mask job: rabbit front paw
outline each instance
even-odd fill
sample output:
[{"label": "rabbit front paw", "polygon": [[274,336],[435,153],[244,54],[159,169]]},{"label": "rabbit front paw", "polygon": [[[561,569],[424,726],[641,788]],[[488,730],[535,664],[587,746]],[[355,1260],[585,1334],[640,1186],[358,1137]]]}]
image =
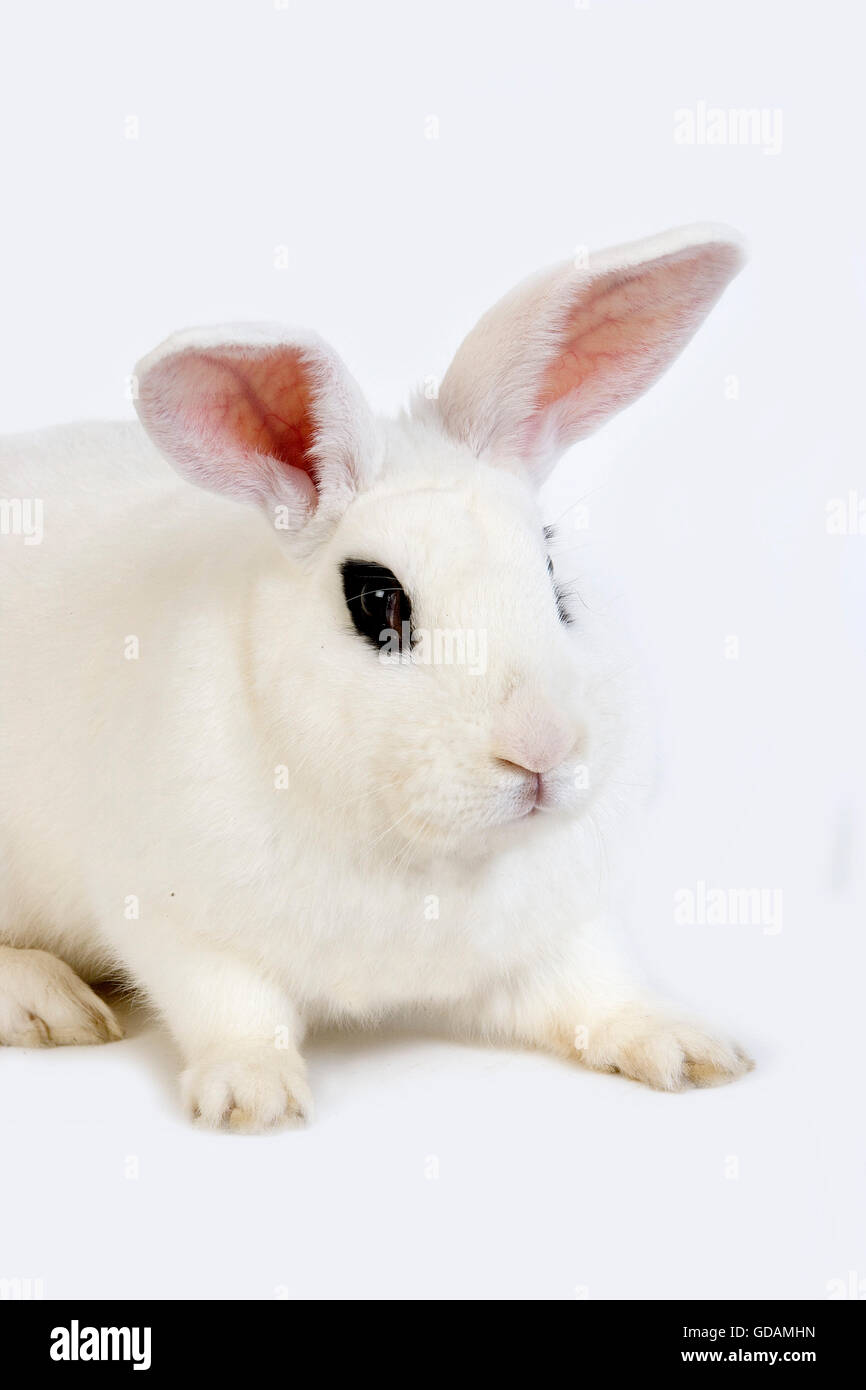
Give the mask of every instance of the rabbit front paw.
[{"label": "rabbit front paw", "polygon": [[110,1008],[94,992],[63,960],[43,950],[0,947],[0,1045],[27,1047],[99,1044],[118,1040],[123,1037],[123,1032]]},{"label": "rabbit front paw", "polygon": [[209,1053],[193,1062],[181,1076],[181,1088],[187,1110],[200,1127],[227,1130],[238,1133],[254,1134],[303,1125],[311,1113],[311,1098],[302,1063],[297,1054],[280,1052],[272,1047],[258,1047],[251,1050],[237,1049]]},{"label": "rabbit front paw", "polygon": [[646,1007],[629,1007],[588,1028],[577,1030],[576,1044],[580,1060],[594,1070],[618,1072],[655,1089],[671,1091],[725,1084],[745,1074],[754,1066],[752,1059],[736,1044],[705,1029],[702,1025]]}]

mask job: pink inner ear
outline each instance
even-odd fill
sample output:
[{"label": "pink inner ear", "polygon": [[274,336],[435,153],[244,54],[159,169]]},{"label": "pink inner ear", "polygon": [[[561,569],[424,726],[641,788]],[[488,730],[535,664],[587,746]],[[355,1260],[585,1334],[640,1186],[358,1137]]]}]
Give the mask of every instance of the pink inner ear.
[{"label": "pink inner ear", "polygon": [[244,454],[262,454],[309,473],[312,469],[311,450],[315,433],[312,399],[307,377],[297,354],[285,350],[256,358],[233,359],[228,355],[203,354],[195,360],[205,375],[199,408],[205,416],[202,433],[214,430],[226,437]]},{"label": "pink inner ear", "polygon": [[712,254],[707,247],[697,253],[676,255],[646,266],[609,273],[585,289],[566,314],[560,328],[563,347],[543,373],[529,432],[537,435],[545,426],[541,417],[552,407],[558,407],[558,433],[569,443],[591,432],[604,419],[636,399],[672,362],[728,281],[727,256]]},{"label": "pink inner ear", "polygon": [[314,449],[316,429],[309,369],[299,349],[283,344],[260,348],[228,345],[217,349],[189,349],[161,360],[142,378],[138,412],[158,447],[192,482],[234,497],[269,504],[280,500],[309,513],[317,504]]}]

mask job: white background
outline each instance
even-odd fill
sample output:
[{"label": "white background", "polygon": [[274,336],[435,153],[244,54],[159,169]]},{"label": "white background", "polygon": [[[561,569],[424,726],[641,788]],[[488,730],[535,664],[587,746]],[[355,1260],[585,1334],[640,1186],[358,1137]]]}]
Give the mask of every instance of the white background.
[{"label": "white background", "polygon": [[[0,1054],[0,1278],[41,1278],[47,1296],[447,1298],[827,1297],[829,1281],[866,1280],[863,1219],[864,626],[866,535],[827,535],[827,502],[866,486],[862,436],[864,314],[862,24],[856,3],[567,1],[267,0],[45,0],[7,13],[0,55],[0,165],[3,181],[0,429],[17,430],[79,417],[129,415],[124,379],[137,358],[176,327],[225,319],[283,319],[315,327],[334,342],[379,407],[397,408],[418,379],[440,374],[464,330],[515,280],[552,260],[694,220],[727,220],[749,236],[753,259],[685,355],[653,393],[563,463],[548,500],[548,521],[586,495],[590,529],[574,538],[603,554],[655,691],[660,752],[658,786],[640,857],[633,930],[641,956],[673,994],[732,1025],[758,1058],[756,1073],[729,1089],[667,1097],[549,1059],[404,1036],[321,1039],[309,1048],[318,1115],[309,1131],[262,1139],[199,1135],[180,1115],[173,1079],[177,1063],[164,1031],[135,1017],[130,1040],[107,1048]],[[673,113],[697,105],[782,111],[782,150],[677,144]],[[676,925],[673,894],[698,885],[783,890],[783,927]]]}]

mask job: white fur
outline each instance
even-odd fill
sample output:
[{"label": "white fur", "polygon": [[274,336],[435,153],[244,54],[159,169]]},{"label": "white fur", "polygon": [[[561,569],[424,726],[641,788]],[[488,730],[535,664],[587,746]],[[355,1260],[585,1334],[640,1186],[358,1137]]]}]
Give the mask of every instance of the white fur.
[{"label": "white fur", "polygon": [[[52,1007],[37,985],[41,957],[8,947],[49,950],[90,980],[117,967],[158,1007],[185,1057],[184,1097],[203,1123],[253,1130],[302,1119],[309,1107],[300,1048],[306,1027],[325,1020],[366,1024],[398,1011],[423,1011],[453,1030],[538,1045],[669,1088],[730,1078],[748,1065],[741,1053],[655,1004],[618,958],[603,860],[620,806],[626,714],[604,634],[584,612],[569,630],[557,618],[532,475],[665,368],[740,263],[734,240],[719,230],[691,229],[598,258],[588,273],[561,267],[515,292],[470,335],[443,382],[442,398],[397,421],[374,420],[338,357],[315,337],[265,329],[197,330],[172,339],[139,365],[141,425],[80,425],[2,441],[2,494],[44,500],[44,543],[0,537],[6,659],[0,683],[4,771],[0,835],[0,1042],[21,1042],[22,1009],[50,1032]],[[414,621],[425,629],[485,633],[485,672],[458,664],[384,664],[351,627],[339,567],[349,557],[388,566],[412,596]],[[535,785],[543,787],[542,810],[526,816]]]}]

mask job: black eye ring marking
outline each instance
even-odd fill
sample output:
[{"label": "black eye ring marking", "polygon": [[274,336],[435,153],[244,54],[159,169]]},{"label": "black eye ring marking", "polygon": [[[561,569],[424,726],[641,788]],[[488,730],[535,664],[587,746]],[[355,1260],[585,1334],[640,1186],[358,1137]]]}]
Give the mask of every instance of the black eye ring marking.
[{"label": "black eye ring marking", "polygon": [[344,597],[356,631],[379,651],[390,633],[396,634],[399,651],[403,650],[411,619],[411,603],[398,579],[390,570],[374,562],[359,560],[346,560],[341,567]]},{"label": "black eye ring marking", "polygon": [[[547,569],[551,578],[558,616],[563,625],[571,625],[574,620],[566,605],[566,594],[556,580],[552,558],[548,554],[547,559]],[[552,526],[545,526],[544,531],[545,541],[549,543],[555,539],[556,529]]]}]

